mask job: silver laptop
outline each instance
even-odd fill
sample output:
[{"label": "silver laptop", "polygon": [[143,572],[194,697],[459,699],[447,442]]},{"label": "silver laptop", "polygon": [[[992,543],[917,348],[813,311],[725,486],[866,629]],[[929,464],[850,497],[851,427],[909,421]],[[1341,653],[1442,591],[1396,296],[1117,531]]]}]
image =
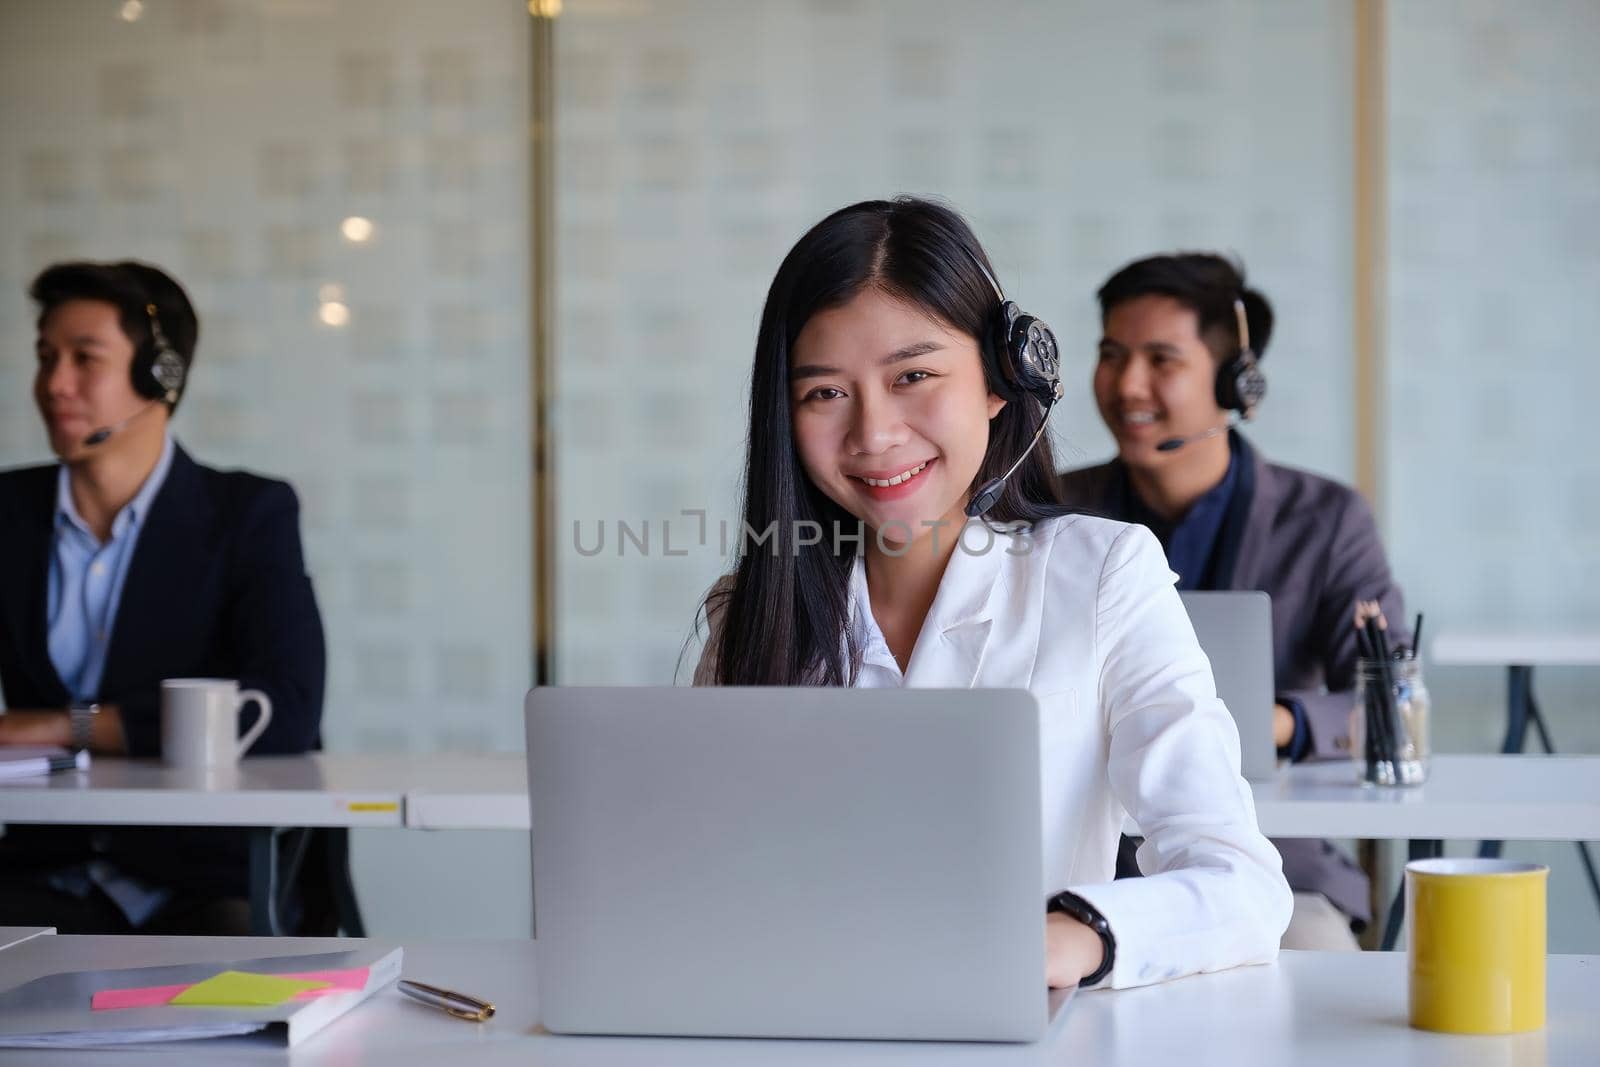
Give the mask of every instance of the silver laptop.
[{"label": "silver laptop", "polygon": [[1273,710],[1275,702],[1270,596],[1260,591],[1185,591],[1180,594],[1203,651],[1210,661],[1218,694],[1234,717],[1240,737],[1243,777],[1254,780],[1273,778],[1278,765],[1273,736]]},{"label": "silver laptop", "polygon": [[1064,998],[1045,989],[1038,710],[1025,690],[642,688],[543,688],[530,691],[526,703],[539,997],[544,1027],[557,1033],[929,1040],[1027,1041],[1041,1037]]}]

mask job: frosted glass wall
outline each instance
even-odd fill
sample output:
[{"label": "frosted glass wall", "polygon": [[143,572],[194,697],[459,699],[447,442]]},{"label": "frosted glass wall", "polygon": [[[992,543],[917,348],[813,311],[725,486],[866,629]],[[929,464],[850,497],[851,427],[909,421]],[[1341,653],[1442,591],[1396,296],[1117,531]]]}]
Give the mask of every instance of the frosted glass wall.
[{"label": "frosted glass wall", "polygon": [[[33,313],[24,289],[38,269],[60,257],[143,258],[165,267],[186,285],[203,324],[192,382],[174,433],[200,462],[253,469],[290,480],[300,493],[306,550],[328,636],[329,668],[323,733],[330,751],[516,750],[522,746],[521,698],[531,680],[528,416],[528,14],[520,3],[263,2],[43,2],[0,3],[0,332],[10,356],[0,368],[0,466],[51,459],[31,399]],[[464,887],[450,930],[526,929],[526,906],[503,888],[526,886],[526,843],[367,832],[355,840],[358,887],[374,933],[437,929],[438,872],[470,866],[501,885],[492,892]],[[342,224],[353,216],[372,223],[365,241],[348,240]]]},{"label": "frosted glass wall", "polygon": [[[568,0],[555,28],[556,102],[554,395],[556,676],[563,683],[671,681],[697,599],[726,564],[716,523],[735,520],[751,350],[765,287],[788,245],[822,214],[855,199],[907,192],[944,196],[973,220],[1012,296],[1056,326],[1065,346],[1068,398],[1056,419],[1058,455],[1075,466],[1111,454],[1087,391],[1098,327],[1092,292],[1116,266],[1152,251],[1206,248],[1238,253],[1281,316],[1265,365],[1273,391],[1251,436],[1271,458],[1350,479],[1354,466],[1351,330],[1353,8],[1342,1],[946,2],[939,0]],[[49,459],[30,399],[32,314],[22,290],[40,266],[66,256],[150,258],[186,282],[204,320],[193,388],[175,433],[201,460],[286,476],[301,491],[307,548],[329,632],[328,747],[351,752],[520,748],[520,698],[530,679],[528,106],[531,54],[526,5],[512,0],[428,4],[351,0],[147,0],[131,22],[120,2],[0,3],[0,330],[14,354],[0,386],[0,466]],[[1380,514],[1397,572],[1434,632],[1503,624],[1600,628],[1600,462],[1579,431],[1600,372],[1583,347],[1600,329],[1600,84],[1587,43],[1600,38],[1600,9],[1586,0],[1389,2],[1389,367]],[[358,884],[374,932],[517,933],[528,925],[523,835],[366,833],[356,839]],[[1501,671],[1433,669],[1442,750],[1487,751],[1499,742]],[[1552,947],[1600,952],[1600,917],[1578,883],[1570,846],[1513,847],[1552,862]],[[1591,672],[1546,670],[1539,682],[1557,739],[1568,751],[1600,751]],[[370,239],[352,242],[341,227],[352,215],[373,221]],[[618,556],[620,521],[650,539]],[[446,917],[429,905],[447,890],[458,903]]]},{"label": "frosted glass wall", "polygon": [[[747,385],[760,303],[784,250],[819,217],[851,201],[908,192],[944,196],[972,219],[1013,298],[1054,325],[1063,341],[1068,397],[1055,420],[1060,457],[1078,466],[1112,453],[1088,392],[1099,325],[1092,292],[1124,261],[1163,250],[1209,248],[1238,253],[1278,307],[1281,325],[1265,362],[1273,390],[1252,436],[1270,456],[1347,478],[1352,472],[1349,276],[1352,19],[1346,3],[1020,3],[689,0],[668,4],[568,3],[557,32],[558,240],[558,674],[563,683],[670,681],[697,599],[726,565],[716,533],[718,519],[736,525]],[[616,538],[618,521],[651,526],[649,555]],[[575,549],[574,522],[592,551],[602,522],[610,536],[591,558]],[[684,509],[705,509],[710,527],[706,545]],[[673,551],[662,553],[662,525],[669,520]]]},{"label": "frosted glass wall", "polygon": [[[1589,430],[1600,367],[1591,350],[1600,326],[1600,72],[1593,44],[1600,39],[1600,6],[1586,0],[1518,5],[1408,0],[1389,4],[1390,358],[1384,524],[1395,567],[1432,631],[1600,631],[1600,455]],[[1487,666],[1432,669],[1440,747],[1456,751],[1494,751],[1503,733],[1504,670]],[[1551,947],[1562,952],[1600,952],[1600,906],[1590,894],[1571,845],[1512,845],[1511,853],[1551,864]],[[1556,743],[1565,752],[1600,753],[1596,670],[1540,668],[1535,683]]]}]

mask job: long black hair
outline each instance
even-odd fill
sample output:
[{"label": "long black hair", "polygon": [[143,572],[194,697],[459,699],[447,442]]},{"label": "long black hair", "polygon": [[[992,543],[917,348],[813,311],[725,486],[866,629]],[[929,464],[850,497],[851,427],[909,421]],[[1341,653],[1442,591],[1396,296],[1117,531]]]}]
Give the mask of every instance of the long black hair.
[{"label": "long black hair", "polygon": [[[745,528],[731,580],[721,581],[701,606],[704,616],[721,616],[720,632],[713,632],[716,683],[726,685],[848,685],[853,681],[860,655],[850,638],[848,589],[862,523],[818,490],[805,473],[792,436],[789,374],[792,345],[813,314],[845,304],[870,285],[919,308],[980,342],[987,388],[1009,401],[990,422],[989,446],[972,488],[1001,474],[1017,459],[1039,425],[1041,406],[1000,377],[990,335],[1000,301],[977,263],[989,261],[965,220],[947,206],[911,197],[860,202],[832,213],[807,232],[785,256],[769,289],[755,348],[742,514]],[[987,518],[1004,523],[1032,523],[1068,510],[1062,505],[1047,435],[1013,476]]]}]

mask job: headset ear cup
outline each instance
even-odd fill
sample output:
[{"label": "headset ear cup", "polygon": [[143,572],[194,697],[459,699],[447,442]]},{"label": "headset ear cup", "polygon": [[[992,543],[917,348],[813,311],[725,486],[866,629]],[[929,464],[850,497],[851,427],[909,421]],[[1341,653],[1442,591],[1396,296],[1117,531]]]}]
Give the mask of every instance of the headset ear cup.
[{"label": "headset ear cup", "polygon": [[1060,398],[1059,347],[1053,332],[1042,320],[1028,316],[1027,320],[1026,335],[1022,342],[1019,355],[1020,375],[1025,389],[1043,403],[1048,403]]},{"label": "headset ear cup", "polygon": [[175,405],[183,390],[186,380],[187,368],[180,356],[170,348],[162,348],[151,365],[150,378],[154,384],[157,396],[171,406]]},{"label": "headset ear cup", "polygon": [[1264,375],[1256,361],[1252,358],[1237,379],[1236,389],[1243,404],[1243,412],[1252,414],[1264,398],[1267,391],[1267,383]]},{"label": "headset ear cup", "polygon": [[1010,400],[1030,395],[1043,405],[1059,398],[1059,347],[1052,330],[1043,321],[1025,313],[1013,302],[1005,300],[995,318],[992,343],[999,377]]},{"label": "headset ear cup", "polygon": [[163,402],[171,408],[175,407],[186,385],[188,365],[166,339],[155,302],[146,302],[145,309],[149,325],[149,335],[137,347],[129,368],[135,393],[148,399]]},{"label": "headset ear cup", "polygon": [[187,368],[180,356],[170,348],[158,347],[148,339],[136,352],[130,366],[132,385],[137,394],[149,400],[158,400],[173,406],[181,395],[186,382]]},{"label": "headset ear cup", "polygon": [[1032,396],[1042,404],[1047,404],[1059,397],[1059,350],[1053,331],[1041,320],[1020,312],[1012,325],[1009,346],[1015,371],[1016,386],[1021,393]]},{"label": "headset ear cup", "polygon": [[1233,411],[1238,409],[1237,377],[1237,359],[1229,359],[1218,367],[1214,384],[1214,394],[1217,405],[1225,411]]},{"label": "headset ear cup", "polygon": [[1239,355],[1225,362],[1218,370],[1215,386],[1215,394],[1218,405],[1225,410],[1236,411],[1248,417],[1261,402],[1266,394],[1267,386],[1266,379],[1252,353],[1247,349]]},{"label": "headset ear cup", "polygon": [[1005,300],[994,317],[990,340],[996,375],[1001,386],[1000,393],[1009,400],[1019,393],[1020,388],[1016,355],[1012,341],[1015,323],[1021,312],[1014,303]]},{"label": "headset ear cup", "polygon": [[158,355],[154,341],[147,339],[138,346],[130,366],[131,380],[135,392],[146,399],[157,400],[164,397],[165,391],[155,377],[154,370]]}]

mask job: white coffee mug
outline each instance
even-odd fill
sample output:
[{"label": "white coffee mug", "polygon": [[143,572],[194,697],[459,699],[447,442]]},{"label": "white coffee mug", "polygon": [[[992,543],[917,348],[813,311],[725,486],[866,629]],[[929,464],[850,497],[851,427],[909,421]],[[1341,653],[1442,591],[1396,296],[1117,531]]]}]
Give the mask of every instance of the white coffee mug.
[{"label": "white coffee mug", "polygon": [[[162,682],[162,751],[164,762],[169,766],[189,768],[232,766],[244,755],[269,724],[272,712],[270,699],[260,690],[239,691],[237,681],[221,679],[167,679]],[[253,699],[261,712],[251,729],[241,738],[238,733],[239,713],[243,705]]]}]

